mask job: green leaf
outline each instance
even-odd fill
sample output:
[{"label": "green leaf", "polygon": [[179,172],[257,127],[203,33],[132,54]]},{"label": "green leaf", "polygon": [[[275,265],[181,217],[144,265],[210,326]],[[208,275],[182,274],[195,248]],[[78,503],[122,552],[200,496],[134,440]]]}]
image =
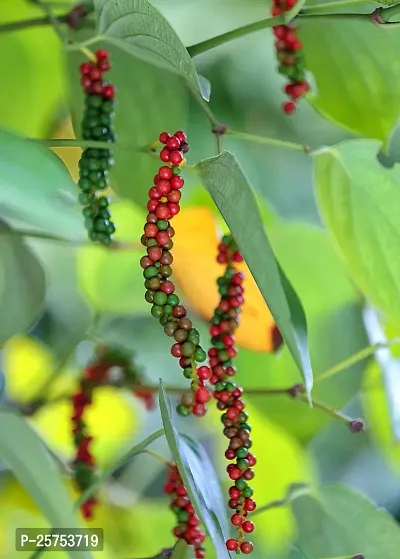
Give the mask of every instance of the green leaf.
[{"label": "green leaf", "polygon": [[27,140],[0,129],[0,216],[12,224],[27,225],[32,229],[60,235],[68,239],[79,240],[85,238],[85,234],[77,203],[77,191],[69,173],[57,156],[37,142]]},{"label": "green leaf", "polygon": [[182,42],[172,27],[159,11],[147,0],[108,0],[99,11],[98,33],[141,60],[169,70],[183,77],[193,89],[200,91],[199,79],[193,62]]},{"label": "green leaf", "polygon": [[[11,469],[16,478],[31,496],[51,524],[52,528],[79,528],[64,482],[54,463],[44,445],[25,419],[8,410],[0,409],[0,457]],[[68,553],[74,559],[89,559],[93,556],[88,552],[76,551]]]},{"label": "green leaf", "polygon": [[298,524],[298,539],[296,543],[304,553],[307,559],[319,559],[323,557],[334,557],[362,555],[369,559],[397,559],[400,545],[400,527],[386,510],[376,508],[372,503],[346,486],[338,484],[333,484],[320,487],[319,498],[307,496],[300,497],[292,503],[292,508]]},{"label": "green leaf", "polygon": [[[225,537],[218,517],[214,511],[213,507],[209,507],[207,503],[208,496],[202,494],[199,485],[207,482],[207,480],[202,481],[203,473],[200,480],[194,477],[192,470],[194,466],[194,462],[192,458],[188,459],[188,455],[185,452],[185,442],[177,432],[172,423],[171,416],[170,403],[165,394],[162,381],[160,380],[159,402],[162,420],[167,441],[172,454],[191,502],[215,548],[218,558],[221,559],[231,557],[225,546]],[[201,472],[201,464],[195,469]]]},{"label": "green leaf", "polygon": [[[115,128],[117,136],[117,144],[115,150],[115,164],[110,171],[112,188],[119,196],[129,199],[145,208],[148,198],[148,191],[159,166],[159,160],[142,151],[157,139],[161,131],[165,130],[172,133],[177,130],[186,128],[188,113],[188,93],[182,85],[182,80],[177,76],[165,70],[160,70],[122,50],[104,43],[111,55],[112,67],[108,79],[116,86],[117,92],[116,99]],[[71,99],[75,134],[81,138],[81,123],[83,111],[83,97],[79,80],[79,64],[84,60],[81,54],[70,53],[69,61],[70,77],[73,91]],[[162,84],[162,99],[160,95],[160,84]]]},{"label": "green leaf", "polygon": [[313,382],[311,366],[308,352],[307,329],[304,312],[301,303],[277,262],[266,234],[253,190],[234,156],[225,150],[219,156],[201,161],[195,168],[218,208],[231,231],[260,290],[279,328],[285,342],[303,376],[307,392],[311,392]]},{"label": "green leaf", "polygon": [[[308,96],[313,106],[324,116],[361,135],[382,140],[387,142],[398,117],[398,92],[400,88],[400,71],[397,54],[400,48],[400,37],[397,29],[392,29],[388,26],[371,25],[368,20],[344,19],[325,20],[322,26],[318,18],[308,18],[300,26],[300,36],[303,46],[307,69],[313,73],[318,88]],[[351,35],[351,49],[348,48],[348,39]]]},{"label": "green leaf", "polygon": [[400,226],[397,209],[400,204],[400,192],[398,185],[400,178],[400,165],[390,169],[382,167],[376,157],[380,144],[372,140],[351,140],[315,152],[315,172],[316,192],[320,210],[325,223],[337,241],[354,281],[366,296],[379,308],[397,321],[400,319],[400,259],[398,249],[400,238]]},{"label": "green leaf", "polygon": [[228,534],[229,530],[229,524],[226,512],[226,503],[213,465],[204,448],[193,439],[181,433],[180,438],[180,446],[181,456],[187,464],[194,478],[199,491],[203,498],[209,510],[213,511],[221,526],[223,534]]},{"label": "green leaf", "polygon": [[45,278],[43,270],[39,262],[26,245],[21,237],[15,236],[13,230],[0,221],[0,302],[4,318],[1,322],[0,331],[0,345],[17,333],[24,332],[31,327],[42,311],[45,292]]}]

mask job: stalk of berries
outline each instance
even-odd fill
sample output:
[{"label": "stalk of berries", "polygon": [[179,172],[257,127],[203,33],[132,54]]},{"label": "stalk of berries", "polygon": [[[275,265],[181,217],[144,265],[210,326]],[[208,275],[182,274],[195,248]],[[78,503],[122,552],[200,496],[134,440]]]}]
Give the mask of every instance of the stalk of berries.
[{"label": "stalk of berries", "polygon": [[[306,79],[304,56],[302,50],[302,44],[298,37],[296,29],[289,25],[279,25],[273,28],[273,30],[276,39],[275,44],[279,64],[278,71],[289,79],[289,83],[285,86],[284,90],[290,100],[283,103],[282,107],[285,114],[292,114],[296,109],[296,102],[306,94],[309,90],[310,86]],[[273,0],[272,15],[277,16],[292,9],[298,0]]]},{"label": "stalk of berries", "polygon": [[183,394],[177,408],[178,415],[187,416],[192,413],[196,416],[204,416],[206,412],[206,404],[210,398],[210,394],[204,383],[212,375],[208,366],[197,366],[206,360],[207,354],[200,345],[199,331],[193,327],[192,322],[187,316],[187,312],[175,292],[175,284],[171,281],[173,256],[171,252],[175,232],[169,221],[180,211],[181,189],[184,185],[184,179],[180,176],[181,168],[185,163],[184,155],[189,149],[186,136],[182,131],[177,131],[173,136],[164,131],[159,137],[159,142],[165,145],[160,152],[160,158],[163,163],[154,179],[154,185],[149,189],[148,213],[141,242],[147,249],[147,254],[141,258],[140,262],[145,280],[145,300],[152,305],[151,313],[163,326],[165,334],[176,341],[171,348],[171,354],[178,359],[184,376],[191,380],[191,390]]},{"label": "stalk of berries", "polygon": [[[87,432],[87,428],[84,418],[85,411],[92,403],[93,392],[99,386],[107,384],[130,388],[135,396],[143,400],[147,409],[153,409],[155,405],[153,393],[145,388],[140,372],[126,353],[118,348],[110,348],[99,346],[97,350],[97,354],[92,362],[87,365],[83,372],[77,392],[71,398],[73,407],[72,422],[72,430],[75,448],[75,457],[73,465],[75,483],[82,493],[96,481],[96,467],[95,460],[90,448],[93,438]],[[97,502],[96,497],[91,497],[81,505],[81,512],[85,518],[92,518],[94,508]]]},{"label": "stalk of berries", "polygon": [[164,487],[164,492],[172,498],[170,507],[175,514],[176,518],[176,525],[173,531],[175,537],[185,540],[187,544],[194,547],[195,555],[196,559],[203,559],[205,556],[205,551],[202,545],[205,538],[205,533],[199,528],[200,522],[190,501],[178,470],[175,464],[171,464],[168,469],[167,477],[167,481]]},{"label": "stalk of berries", "polygon": [[243,274],[235,269],[235,264],[243,260],[235,242],[231,235],[225,235],[219,246],[218,262],[227,265],[224,274],[217,281],[221,298],[211,321],[210,332],[212,346],[209,351],[209,364],[212,371],[210,383],[215,386],[214,396],[217,401],[217,408],[225,413],[220,417],[224,427],[223,433],[229,440],[228,448],[225,453],[227,460],[236,462],[228,464],[227,473],[234,484],[229,489],[229,498],[228,506],[235,511],[231,518],[231,522],[237,529],[237,536],[227,540],[226,546],[229,551],[247,554],[252,553],[253,545],[251,541],[245,540],[246,534],[253,532],[254,528],[253,522],[246,519],[248,512],[255,511],[256,503],[252,498],[253,490],[248,484],[254,477],[253,467],[256,463],[256,459],[249,451],[252,445],[250,436],[251,428],[247,421],[249,415],[244,411],[245,405],[242,399],[243,390],[233,380],[236,371],[231,360],[236,356],[234,333],[239,323],[239,317],[244,299]]},{"label": "stalk of berries", "polygon": [[[109,169],[114,163],[112,149],[89,148],[84,150],[79,163],[79,178],[78,185],[81,191],[78,198],[79,202],[83,207],[82,213],[85,219],[84,223],[88,233],[89,239],[107,245],[111,244],[111,237],[115,230],[115,226],[110,218],[109,201],[107,197],[97,193],[106,189],[109,185]],[[115,142],[115,136],[113,123],[115,102],[114,103],[115,87],[103,80],[103,72],[110,70],[109,52],[100,49],[96,53],[97,62],[87,62],[80,65],[81,84],[85,93],[85,106],[82,124],[82,133],[83,139],[111,143]]]}]

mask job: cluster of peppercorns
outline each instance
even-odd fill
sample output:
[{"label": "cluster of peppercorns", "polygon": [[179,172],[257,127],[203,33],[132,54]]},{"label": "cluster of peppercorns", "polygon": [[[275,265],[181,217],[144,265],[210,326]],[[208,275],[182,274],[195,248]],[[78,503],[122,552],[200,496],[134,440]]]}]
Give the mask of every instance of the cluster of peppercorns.
[{"label": "cluster of peppercorns", "polygon": [[227,550],[250,554],[254,548],[252,542],[245,540],[246,534],[254,531],[254,523],[246,518],[248,513],[255,510],[256,504],[252,498],[253,490],[248,484],[254,477],[253,467],[256,463],[256,458],[249,451],[252,445],[250,436],[251,428],[242,398],[243,390],[233,380],[236,371],[232,361],[236,354],[234,333],[239,324],[239,316],[244,299],[243,274],[237,271],[234,266],[235,261],[240,263],[243,259],[234,240],[231,235],[225,235],[219,246],[218,262],[227,265],[223,276],[218,279],[220,301],[211,320],[210,333],[212,346],[209,351],[209,363],[212,373],[210,381],[215,387],[214,395],[218,409],[224,412],[221,418],[224,428],[223,433],[229,440],[229,446],[225,453],[227,459],[235,462],[228,465],[227,472],[234,484],[229,489],[229,507],[235,511],[231,518],[231,522],[238,530],[237,537],[226,540]]},{"label": "cluster of peppercorns", "polygon": [[[133,394],[144,401],[145,405],[148,410],[154,409],[155,405],[153,392],[146,388],[139,370],[132,362],[131,357],[123,349],[99,346],[95,357],[92,362],[87,365],[83,372],[78,390],[72,397],[73,412],[72,417],[72,430],[76,452],[73,466],[75,482],[82,493],[96,481],[96,467],[95,460],[90,448],[93,438],[87,434],[87,428],[84,419],[84,414],[86,410],[92,403],[93,392],[96,387],[107,384],[131,389]],[[96,497],[91,497],[81,505],[81,512],[85,518],[91,518],[93,514],[93,509],[97,502]]]},{"label": "cluster of peppercorns", "polygon": [[[109,185],[109,169],[114,163],[112,149],[89,148],[84,150],[79,163],[79,178],[78,185],[81,191],[78,198],[80,204],[84,207],[82,212],[85,219],[84,223],[90,239],[108,246],[111,242],[111,237],[115,230],[115,226],[110,219],[109,202],[107,196],[99,195],[97,191],[104,191]],[[111,143],[115,142],[115,135],[113,126],[115,101],[115,86],[103,81],[103,73],[110,69],[109,53],[104,50],[98,50],[96,54],[97,62],[87,62],[80,65],[81,83],[85,93],[85,106],[82,124],[82,133],[83,139]]]},{"label": "cluster of peppercorns", "polygon": [[185,540],[187,544],[194,547],[196,559],[203,559],[205,556],[205,551],[202,545],[205,538],[205,533],[199,529],[200,521],[190,501],[176,465],[171,465],[168,470],[167,481],[164,487],[164,492],[172,498],[170,507],[175,514],[177,522],[173,532],[175,537]]},{"label": "cluster of peppercorns", "polygon": [[[282,107],[285,114],[292,114],[296,109],[296,102],[306,94],[310,88],[309,84],[306,79],[304,56],[302,50],[302,44],[298,37],[296,29],[289,25],[280,25],[273,28],[273,32],[276,39],[275,44],[279,64],[278,71],[289,79],[289,83],[285,86],[284,90],[290,100],[283,103]],[[298,0],[273,0],[272,15],[277,16],[293,8]]]},{"label": "cluster of peppercorns", "polygon": [[169,221],[180,211],[179,203],[181,196],[180,190],[184,185],[184,179],[180,176],[181,168],[185,162],[184,154],[189,150],[186,135],[180,130],[173,135],[164,132],[159,135],[159,143],[166,145],[160,152],[160,158],[163,163],[154,179],[154,185],[149,189],[148,213],[141,242],[147,249],[147,254],[141,258],[140,262],[145,280],[145,300],[152,305],[151,313],[163,326],[165,334],[176,341],[171,348],[171,354],[178,359],[184,376],[191,380],[191,390],[183,394],[177,408],[178,415],[187,416],[192,413],[197,416],[203,416],[206,412],[206,405],[211,395],[203,382],[211,377],[211,370],[206,366],[198,366],[197,364],[205,361],[208,355],[200,345],[200,338],[198,330],[194,328],[185,308],[175,292],[175,284],[171,281],[173,256],[171,252],[175,232]]}]

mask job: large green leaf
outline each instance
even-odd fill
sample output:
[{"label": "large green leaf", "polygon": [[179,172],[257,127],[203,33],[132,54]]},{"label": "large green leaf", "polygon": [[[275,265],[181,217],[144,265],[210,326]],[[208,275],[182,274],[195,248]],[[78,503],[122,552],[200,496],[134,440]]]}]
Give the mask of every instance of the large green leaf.
[{"label": "large green leaf", "polygon": [[36,142],[27,140],[0,129],[0,217],[10,222],[37,230],[62,236],[68,239],[79,240],[85,238],[83,226],[76,199],[77,193],[69,173],[60,160],[53,153]]},{"label": "large green leaf", "polygon": [[[225,545],[225,535],[215,508],[215,504],[210,501],[208,489],[203,495],[202,490],[208,483],[208,478],[202,469],[201,464],[192,454],[187,452],[187,444],[184,440],[177,432],[172,422],[171,418],[170,403],[164,392],[162,381],[160,381],[159,402],[162,419],[166,438],[172,454],[177,466],[188,495],[216,551],[218,559],[222,559],[230,557]],[[196,471],[196,478],[194,475],[194,468]]]},{"label": "large green leaf", "polygon": [[323,557],[350,557],[361,554],[368,559],[398,559],[398,551],[400,547],[400,527],[387,511],[377,508],[369,501],[346,486],[338,484],[333,484],[320,487],[319,498],[308,496],[303,496],[292,502],[292,508],[298,524],[298,538],[297,545],[304,553],[307,559],[319,559]]},{"label": "large green leaf", "polygon": [[[21,484],[32,497],[50,523],[53,528],[79,528],[68,494],[66,486],[47,450],[42,442],[28,424],[25,419],[8,410],[0,409],[0,457],[11,469],[13,473]],[[73,559],[91,559],[90,552],[76,551],[68,553]]]},{"label": "large green leaf", "polygon": [[0,328],[0,344],[4,343],[7,339],[18,333],[23,332],[30,328],[42,311],[45,292],[45,278],[43,270],[39,262],[26,245],[21,237],[15,236],[13,230],[0,221],[0,301],[3,317]]},{"label": "large green leaf", "polygon": [[301,303],[277,262],[266,234],[253,190],[235,158],[231,153],[224,151],[219,156],[201,161],[196,167],[199,176],[214,200],[236,241],[264,298],[297,365],[303,376],[307,391],[311,392],[313,380],[308,351],[307,328],[305,316]]},{"label": "large green leaf", "polygon": [[398,248],[400,240],[400,224],[397,210],[400,205],[400,191],[398,187],[400,176],[400,168],[397,164],[393,169],[381,167],[376,157],[381,143],[371,140],[351,140],[315,152],[315,172],[316,190],[319,206],[326,225],[333,234],[342,252],[354,280],[366,296],[378,307],[396,320],[400,319],[400,257]]},{"label": "large green leaf", "polygon": [[[159,166],[158,160],[142,150],[157,140],[161,131],[166,130],[172,133],[176,130],[185,128],[188,114],[188,94],[183,86],[180,78],[164,69],[155,68],[149,64],[116,47],[103,44],[111,53],[112,69],[109,74],[109,80],[117,87],[115,122],[117,141],[115,152],[115,163],[110,172],[112,187],[119,196],[130,199],[145,208],[148,198],[147,194]],[[81,136],[80,123],[82,119],[83,97],[79,80],[78,64],[84,60],[81,55],[70,53],[69,65],[72,87],[71,100],[75,133],[77,137]]]},{"label": "large green leaf", "polygon": [[[300,36],[303,43],[307,69],[313,73],[316,81],[317,91],[309,96],[312,104],[322,115],[361,135],[387,141],[391,131],[398,118],[398,93],[400,86],[400,70],[397,54],[400,48],[400,36],[397,29],[392,29],[388,26],[371,25],[367,18],[362,20],[337,18],[322,22],[317,18],[306,18],[300,29]],[[351,49],[347,42],[351,36]]]},{"label": "large green leaf", "polygon": [[153,5],[149,0],[108,0],[99,11],[98,33],[141,60],[169,70],[185,78],[192,87],[200,91],[199,81],[194,64],[185,47],[172,27],[164,17]]}]

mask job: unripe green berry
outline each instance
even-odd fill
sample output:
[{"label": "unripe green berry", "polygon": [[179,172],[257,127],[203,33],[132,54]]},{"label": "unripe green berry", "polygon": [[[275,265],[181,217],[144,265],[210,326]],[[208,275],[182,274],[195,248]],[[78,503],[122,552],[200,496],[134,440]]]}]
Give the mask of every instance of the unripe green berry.
[{"label": "unripe green berry", "polygon": [[159,291],[154,294],[154,304],[162,306],[163,304],[164,306],[167,301],[167,296],[164,292],[160,291]]},{"label": "unripe green berry", "polygon": [[190,357],[195,353],[195,346],[193,343],[189,342],[184,342],[186,343],[182,344],[181,351],[183,356]]},{"label": "unripe green berry", "polygon": [[186,407],[182,404],[178,404],[178,405],[176,408],[177,414],[184,417],[190,415],[192,410],[191,409]]},{"label": "unripe green berry", "polygon": [[198,346],[195,351],[194,356],[196,361],[199,362],[203,362],[206,360],[207,356],[206,352],[199,346]]},{"label": "unripe green berry", "polygon": [[152,309],[151,310],[151,314],[156,318],[161,318],[162,315],[163,317],[164,311],[164,310],[162,306],[157,305],[153,305]]},{"label": "unripe green berry", "polygon": [[158,272],[157,268],[154,266],[150,266],[144,270],[143,273],[144,277],[147,279],[149,279],[157,276]]}]

